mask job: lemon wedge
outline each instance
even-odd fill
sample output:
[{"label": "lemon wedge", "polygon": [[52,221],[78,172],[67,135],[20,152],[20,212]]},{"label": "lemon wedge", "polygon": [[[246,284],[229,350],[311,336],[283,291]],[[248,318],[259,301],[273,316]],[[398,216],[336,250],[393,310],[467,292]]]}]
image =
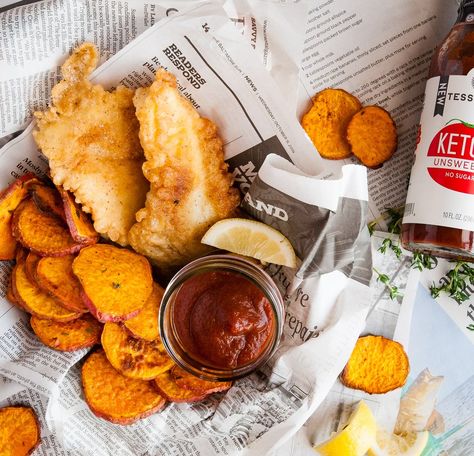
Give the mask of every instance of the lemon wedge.
[{"label": "lemon wedge", "polygon": [[360,401],[356,408],[351,415],[347,424],[343,430],[337,433],[330,439],[314,448],[320,455],[327,456],[364,456],[369,449],[374,446],[376,440],[377,426],[375,419],[370,409],[364,401]]},{"label": "lemon wedge", "polygon": [[287,238],[278,231],[271,227],[263,223],[252,220],[237,218],[231,218],[222,220],[216,223],[206,232],[201,241],[202,243],[234,253],[254,258],[263,261],[295,268],[296,266],[296,256],[293,247]]},{"label": "lemon wedge", "polygon": [[412,432],[396,435],[383,430],[378,430],[376,436],[376,444],[368,452],[368,456],[420,456],[428,443],[429,437],[429,431],[417,432]]}]

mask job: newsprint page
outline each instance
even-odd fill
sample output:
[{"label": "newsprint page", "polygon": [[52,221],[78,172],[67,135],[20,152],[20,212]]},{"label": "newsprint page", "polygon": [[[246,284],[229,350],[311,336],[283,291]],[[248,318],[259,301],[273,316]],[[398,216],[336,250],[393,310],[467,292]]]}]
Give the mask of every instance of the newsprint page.
[{"label": "newsprint page", "polygon": [[[13,263],[0,261],[0,405],[29,404],[40,419],[42,442],[34,456],[74,456],[231,455],[308,456],[316,454],[312,447],[344,427],[355,404],[364,399],[373,412],[379,425],[390,431],[431,430],[430,443],[423,455],[473,456],[474,450],[474,332],[467,328],[474,323],[474,298],[460,305],[445,296],[435,299],[430,296],[430,285],[440,282],[452,265],[442,260],[434,270],[421,273],[414,269],[409,251],[399,256],[379,251],[389,234],[382,216],[388,208],[404,207],[429,63],[435,49],[455,22],[458,0],[299,0],[156,0],[78,0],[0,1],[0,189],[27,170],[42,175],[49,165],[32,140],[33,112],[47,108],[52,88],[61,78],[60,67],[75,46],[85,41],[93,42],[100,52],[100,65],[91,78],[109,89],[121,84],[133,88],[150,84],[159,65],[177,75],[180,91],[200,113],[216,121],[225,144],[226,159],[245,198],[242,208],[250,215],[282,231],[294,244],[299,260],[297,272],[269,265],[268,271],[285,296],[286,316],[282,347],[264,369],[236,383],[231,390],[195,404],[170,404],[165,410],[125,428],[94,417],[84,400],[79,372],[88,350],[64,353],[47,350],[32,333],[27,315],[10,305],[5,296]],[[320,158],[298,123],[317,92],[328,87],[342,88],[356,95],[364,105],[378,104],[391,113],[398,129],[398,149],[392,159],[375,171],[361,166],[357,160],[329,161]],[[409,355],[411,370],[405,387],[384,395],[371,395],[344,387],[338,378],[360,334],[378,334],[401,342]],[[390,277],[400,294],[392,300],[385,285],[372,276],[372,266]],[[179,61],[184,55],[205,82],[194,84]],[[287,216],[279,219],[261,210],[260,203],[266,199]],[[370,236],[365,223],[378,219],[377,230]],[[316,244],[325,253],[324,257],[314,252]]]}]

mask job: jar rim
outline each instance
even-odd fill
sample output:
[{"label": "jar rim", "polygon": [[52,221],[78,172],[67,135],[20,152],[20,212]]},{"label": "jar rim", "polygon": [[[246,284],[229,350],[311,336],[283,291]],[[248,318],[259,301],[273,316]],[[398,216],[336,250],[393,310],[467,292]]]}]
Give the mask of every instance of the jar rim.
[{"label": "jar rim", "polygon": [[[275,352],[279,344],[283,330],[284,305],[282,296],[277,286],[273,280],[264,270],[253,263],[237,255],[217,253],[197,259],[189,263],[176,273],[170,281],[164,292],[159,314],[159,328],[161,340],[170,356],[177,365],[195,376],[212,381],[231,381],[245,376],[263,366]],[[261,354],[249,363],[235,368],[220,368],[210,365],[206,365],[190,356],[177,339],[173,318],[172,308],[174,304],[174,298],[182,285],[191,278],[201,274],[217,270],[225,270],[242,275],[262,291],[270,304],[274,319],[273,330],[267,345]]]}]

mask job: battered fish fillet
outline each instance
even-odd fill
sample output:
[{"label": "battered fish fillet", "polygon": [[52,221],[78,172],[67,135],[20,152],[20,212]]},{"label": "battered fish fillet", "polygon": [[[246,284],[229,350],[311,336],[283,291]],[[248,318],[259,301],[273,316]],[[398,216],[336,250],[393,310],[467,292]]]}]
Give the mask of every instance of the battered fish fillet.
[{"label": "battered fish fillet", "polygon": [[130,229],[129,242],[136,251],[147,256],[163,271],[168,271],[208,252],[209,248],[200,243],[200,239],[210,226],[218,220],[232,216],[240,201],[238,190],[232,187],[233,179],[224,161],[223,146],[215,125],[209,120],[201,117],[189,101],[182,96],[177,89],[176,78],[161,68],[156,74],[156,80],[150,87],[137,90],[134,99],[136,114],[140,124],[140,141],[145,153],[146,161],[143,167],[144,174],[151,184],[145,207],[136,214],[137,223]]},{"label": "battered fish fillet", "polygon": [[38,128],[33,134],[40,149],[49,160],[51,176],[55,183],[74,193],[77,202],[81,204],[84,211],[91,213],[95,229],[101,234],[122,245],[128,245],[128,233],[135,220],[135,213],[144,206],[149,184],[143,175],[142,168],[144,157],[138,135],[139,126],[133,103],[134,91],[122,86],[111,92],[106,91],[99,85],[92,85],[87,78],[97,65],[99,55],[94,45],[86,43],[76,49],[62,67],[63,80],[52,89],[52,105],[48,111],[35,113]]}]

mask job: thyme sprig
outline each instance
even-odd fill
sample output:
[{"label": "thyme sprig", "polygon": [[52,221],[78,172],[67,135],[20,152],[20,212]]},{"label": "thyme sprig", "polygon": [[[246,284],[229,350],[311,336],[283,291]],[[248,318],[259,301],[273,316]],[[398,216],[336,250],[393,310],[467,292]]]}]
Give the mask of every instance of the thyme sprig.
[{"label": "thyme sprig", "polygon": [[474,268],[468,262],[458,261],[452,269],[448,271],[444,277],[440,279],[440,285],[433,284],[430,288],[430,293],[433,298],[437,298],[442,293],[446,293],[459,304],[461,304],[470,298],[472,290],[471,286],[474,286]]},{"label": "thyme sprig", "polygon": [[419,252],[415,252],[412,259],[411,268],[421,271],[424,269],[433,270],[438,264],[438,259],[430,255]]},{"label": "thyme sprig", "polygon": [[392,234],[400,234],[402,218],[403,218],[404,206],[396,208],[386,208],[386,211],[377,218],[367,224],[370,235],[373,235],[377,225],[384,220],[388,219],[387,223],[388,231]]},{"label": "thyme sprig", "polygon": [[377,275],[377,281],[383,283],[387,289],[389,293],[389,295],[392,300],[397,298],[401,296],[398,287],[391,284],[391,280],[389,276],[385,274],[381,273],[374,267],[373,266],[373,270]]},{"label": "thyme sprig", "polygon": [[[370,235],[372,235],[378,223],[383,220],[387,220],[387,225],[390,236],[384,239],[378,251],[385,255],[389,251],[393,252],[397,259],[401,259],[403,252],[401,246],[399,237],[401,233],[401,227],[403,216],[404,206],[396,208],[387,208],[385,213],[368,224],[368,228]],[[414,252],[412,260],[411,267],[421,271],[424,269],[433,269],[438,265],[438,260],[430,255],[419,252]],[[392,285],[390,277],[385,274],[380,273],[374,269],[378,275],[377,280],[385,284],[389,290],[391,299],[401,296],[398,287]]]}]

